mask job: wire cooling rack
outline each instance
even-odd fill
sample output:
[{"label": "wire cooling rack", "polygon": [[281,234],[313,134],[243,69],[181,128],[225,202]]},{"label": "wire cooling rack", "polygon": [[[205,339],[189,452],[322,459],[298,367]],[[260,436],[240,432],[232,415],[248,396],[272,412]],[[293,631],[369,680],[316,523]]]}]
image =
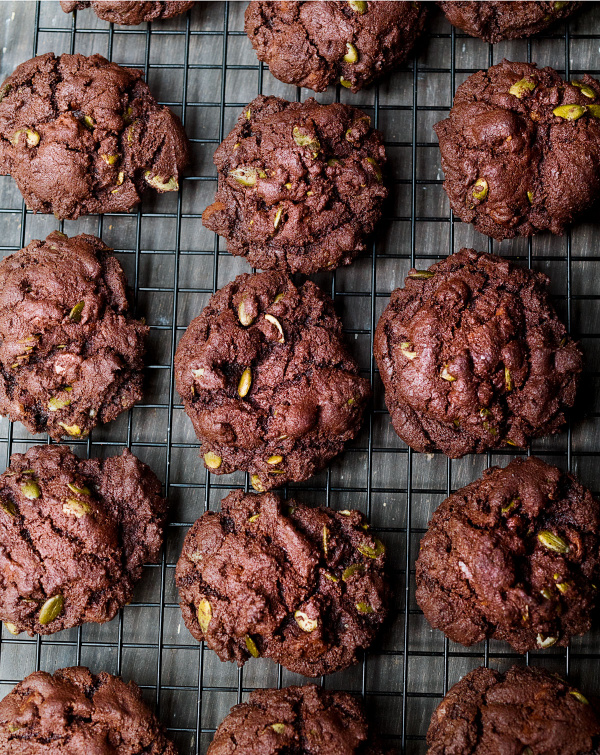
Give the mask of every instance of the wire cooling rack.
[{"label": "wire cooling rack", "polygon": [[[143,403],[72,447],[81,455],[111,455],[128,446],[161,477],[172,506],[161,563],[147,566],[133,601],[109,625],[86,625],[43,638],[13,637],[3,630],[0,646],[0,696],[33,670],[81,664],[136,680],[184,755],[205,752],[216,727],[231,707],[255,688],[307,682],[266,660],[252,660],[240,671],[191,638],[181,620],[173,572],[188,526],[208,508],[215,508],[231,488],[248,485],[244,474],[210,477],[198,459],[198,444],[174,387],[173,358],[179,336],[215,290],[249,267],[226,252],[224,244],[201,227],[201,212],[211,201],[217,184],[211,155],[246,104],[261,92],[301,100],[313,93],[279,83],[257,59],[243,31],[244,3],[199,2],[185,17],[124,28],[98,20],[91,10],[65,15],[57,2],[0,2],[2,50],[0,81],[25,59],[43,52],[101,54],[119,63],[141,68],[157,98],[181,116],[193,146],[193,162],[178,194],[147,199],[136,212],[83,218],[68,223],[28,212],[11,178],[0,176],[0,253],[5,256],[58,227],[70,235],[93,232],[115,248],[133,286],[137,311],[151,326],[147,385]],[[449,492],[474,480],[490,464],[505,465],[514,454],[501,452],[450,461],[440,454],[420,455],[407,448],[392,431],[372,353],[373,330],[392,290],[401,284],[410,266],[424,267],[465,245],[502,254],[550,274],[557,306],[575,337],[580,339],[588,359],[579,404],[566,433],[535,442],[532,452],[576,474],[595,491],[600,487],[598,465],[599,372],[595,369],[600,345],[600,259],[592,216],[562,237],[546,236],[496,243],[453,218],[443,191],[439,154],[432,125],[447,114],[456,87],[471,73],[506,58],[553,66],[568,78],[587,71],[599,75],[600,10],[590,3],[572,22],[543,36],[491,46],[454,31],[431,2],[429,30],[418,48],[418,58],[375,87],[355,95],[338,88],[317,96],[320,102],[343,101],[362,106],[385,135],[394,180],[385,220],[379,226],[370,251],[347,268],[314,277],[334,297],[352,348],[375,391],[374,404],[356,441],[329,469],[305,483],[284,490],[305,502],[364,511],[387,544],[396,595],[389,625],[359,666],[319,680],[324,686],[363,694],[376,731],[403,753],[425,753],[424,738],[432,711],[450,686],[481,663],[503,669],[518,661],[546,666],[591,691],[600,692],[600,634],[597,629],[574,641],[567,651],[554,649],[520,658],[504,643],[486,642],[465,650],[429,628],[414,600],[414,563],[430,514]],[[47,440],[0,419],[0,443],[6,456]]]}]

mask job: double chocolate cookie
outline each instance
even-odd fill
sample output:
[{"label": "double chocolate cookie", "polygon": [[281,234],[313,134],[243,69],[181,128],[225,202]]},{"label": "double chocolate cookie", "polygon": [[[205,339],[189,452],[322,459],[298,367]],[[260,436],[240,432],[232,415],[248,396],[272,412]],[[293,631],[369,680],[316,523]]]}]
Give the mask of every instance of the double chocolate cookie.
[{"label": "double chocolate cookie", "polygon": [[458,88],[449,117],[435,125],[445,177],[444,187],[453,210],[463,221],[472,223],[477,230],[499,240],[548,230],[558,234],[600,197],[600,82],[586,74],[580,79],[568,83],[552,68],[537,69],[535,64],[506,61],[472,75]]},{"label": "double chocolate cookie", "polygon": [[193,320],[179,343],[175,357],[175,379],[186,411],[202,444],[206,467],[219,475],[242,469],[252,474],[252,486],[260,492],[287,482],[304,480],[312,476],[343,450],[344,444],[358,433],[370,391],[369,381],[359,376],[359,368],[343,341],[342,326],[330,298],[310,281],[298,287],[283,273],[268,272],[254,275],[242,274],[212,297],[200,316]]},{"label": "double chocolate cookie", "polygon": [[175,746],[167,739],[164,729],[150,709],[143,702],[141,692],[134,682],[125,683],[119,678],[104,672],[94,675],[86,667],[73,667],[56,670],[52,675],[42,671],[32,673],[16,686],[0,703],[0,750],[6,755],[82,755],[118,753],[124,755],[143,753],[147,755],[178,755]]},{"label": "double chocolate cookie", "polygon": [[180,121],[167,107],[157,104],[139,70],[122,67],[98,55],[90,56],[46,53],[21,64],[0,86],[0,173],[13,175],[29,209],[35,212],[54,213],[56,217],[74,219],[85,214],[127,211],[140,202],[143,191],[151,187],[159,192],[177,191],[180,174],[188,161],[188,142]]},{"label": "double chocolate cookie", "polygon": [[167,505],[161,494],[161,485],[151,469],[126,450],[121,456],[83,460],[75,456],[67,446],[35,446],[23,454],[13,454],[9,467],[0,477],[0,573],[0,618],[12,633],[49,634],[87,622],[106,622],[113,618],[121,607],[131,600],[134,584],[141,576],[143,565],[156,559],[162,543],[162,532]]},{"label": "double chocolate cookie", "polygon": [[478,37],[490,43],[495,43],[505,40],[532,36],[544,30],[559,21],[566,19],[582,6],[583,2],[557,2],[553,1],[535,2],[529,0],[509,2],[498,0],[487,0],[483,2],[443,0],[436,2],[446,16],[450,23],[474,37]]},{"label": "double chocolate cookie", "polygon": [[314,755],[379,755],[381,751],[367,722],[363,706],[358,698],[344,692],[328,691],[313,685],[278,689],[258,689],[251,693],[247,702],[234,706],[218,728],[206,755],[248,755],[259,752],[263,755],[275,755],[282,752],[307,753]]},{"label": "double chocolate cookie", "polygon": [[177,565],[176,578],[184,622],[193,636],[206,642],[224,661],[237,661],[241,667],[250,656],[271,658],[293,672],[313,677],[341,670],[357,662],[358,649],[369,647],[387,612],[388,589],[384,571],[385,548],[379,539],[371,534],[362,514],[357,511],[342,511],[304,506],[293,500],[283,502],[272,493],[257,495],[234,491],[223,500],[221,513],[206,512],[189,530]]},{"label": "double chocolate cookie", "polygon": [[252,266],[262,269],[277,269],[308,274],[348,264],[366,247],[365,239],[381,216],[381,208],[388,191],[383,184],[382,171],[386,158],[381,134],[371,127],[369,117],[359,109],[338,103],[323,106],[311,98],[303,103],[292,103],[279,98],[259,96],[242,112],[235,127],[215,152],[214,160],[218,173],[218,188],[214,202],[202,214],[204,226],[227,239],[228,249],[234,255],[244,256]]},{"label": "double chocolate cookie", "polygon": [[408,56],[424,27],[427,13],[427,4],[420,2],[382,2],[375,0],[360,2],[353,0],[338,2],[270,2],[266,0],[253,0],[247,7],[245,17],[245,30],[260,60],[268,64],[272,74],[283,82],[323,92],[330,84],[339,84],[355,92],[401,66]]},{"label": "double chocolate cookie", "polygon": [[424,453],[439,449],[452,458],[506,445],[526,447],[530,439],[557,432],[565,422],[564,410],[573,405],[582,361],[580,349],[567,333],[552,306],[548,293],[549,280],[544,274],[521,268],[505,259],[465,248],[424,270],[410,270],[403,289],[396,289],[378,324],[374,344],[374,352],[385,389],[385,399],[396,433],[411,447]]},{"label": "double chocolate cookie", "polygon": [[519,653],[555,645],[566,646],[572,636],[581,635],[589,629],[600,578],[600,504],[574,477],[532,457],[513,461],[504,469],[494,467],[486,471],[482,478],[450,495],[437,509],[422,540],[416,567],[417,601],[431,625],[441,630],[452,640],[468,646],[487,638],[505,640]]},{"label": "double chocolate cookie", "polygon": [[0,413],[23,423],[31,433],[45,432],[58,441],[62,436],[83,437],[97,424],[111,421],[142,398],[142,377],[144,342],[149,327],[129,315],[126,280],[122,268],[110,249],[94,236],[83,234],[70,239],[56,230],[43,241],[33,241],[28,246],[0,262]]},{"label": "double chocolate cookie", "polygon": [[476,669],[468,674],[452,687],[433,715],[427,735],[428,755],[497,755],[501,753],[518,753],[522,755],[593,755],[600,751],[600,719],[596,710],[581,693],[558,676],[539,668],[523,668],[514,666],[505,673],[482,667]]},{"label": "double chocolate cookie", "polygon": [[91,7],[98,17],[113,23],[124,25],[135,25],[145,22],[169,18],[185,13],[194,6],[194,1],[178,0],[143,1],[137,0],[61,0],[60,4],[63,11],[67,13],[77,10],[82,10]]}]

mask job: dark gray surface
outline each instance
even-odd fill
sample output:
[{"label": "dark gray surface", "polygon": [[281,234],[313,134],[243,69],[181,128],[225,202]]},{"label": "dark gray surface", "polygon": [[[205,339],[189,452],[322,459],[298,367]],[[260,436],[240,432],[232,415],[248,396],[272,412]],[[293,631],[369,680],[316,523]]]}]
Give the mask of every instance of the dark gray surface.
[{"label": "dark gray surface", "polygon": [[[0,648],[0,695],[36,668],[49,669],[80,663],[135,679],[158,710],[184,755],[205,751],[216,726],[232,706],[256,686],[302,683],[303,679],[262,660],[251,660],[242,673],[198,645],[183,626],[174,585],[174,567],[187,527],[208,507],[215,508],[232,486],[245,485],[244,474],[209,479],[197,458],[198,444],[174,390],[171,364],[177,339],[214,290],[249,268],[244,262],[230,256],[201,225],[200,215],[215,193],[213,151],[244,105],[260,92],[302,100],[312,93],[279,83],[258,63],[243,30],[244,3],[199,3],[190,15],[148,26],[112,27],[87,10],[67,17],[56,2],[0,2],[1,42],[0,81],[33,53],[99,52],[118,62],[144,68],[155,95],[183,116],[195,157],[179,195],[147,200],[137,214],[85,218],[63,224],[68,235],[91,231],[116,248],[137,294],[138,311],[152,327],[146,402],[75,447],[80,454],[115,454],[126,444],[155,470],[166,486],[172,507],[163,563],[147,568],[134,600],[117,619],[104,626],[90,625],[42,639],[14,638],[3,630]],[[326,472],[298,487],[301,501],[365,510],[388,545],[396,589],[394,619],[361,666],[326,678],[325,685],[364,694],[378,729],[406,753],[425,753],[424,737],[431,713],[446,689],[465,673],[483,662],[502,669],[519,659],[503,644],[494,642],[464,650],[430,629],[414,603],[414,563],[420,537],[432,511],[448,492],[473,480],[488,464],[507,464],[509,455],[492,454],[449,462],[444,456],[413,454],[395,436],[384,408],[381,387],[371,356],[372,331],[392,289],[399,285],[414,260],[419,268],[465,245],[516,257],[551,275],[558,306],[587,352],[587,372],[571,431],[535,444],[533,451],[564,468],[572,468],[593,490],[599,490],[597,359],[600,329],[598,225],[579,222],[568,235],[492,243],[462,222],[451,224],[432,124],[446,115],[456,87],[473,71],[506,58],[553,66],[573,77],[587,70],[600,74],[600,8],[591,5],[571,23],[566,37],[562,26],[543,37],[491,46],[453,32],[443,17],[434,7],[417,63],[358,95],[332,89],[317,98],[324,103],[338,98],[364,107],[387,137],[395,184],[387,218],[376,234],[373,251],[342,271],[314,277],[334,296],[355,353],[375,386],[376,403],[358,440]],[[61,226],[52,216],[25,214],[19,193],[10,177],[0,177],[0,254],[7,254]],[[600,692],[598,629],[573,642],[568,654],[555,649],[530,655],[529,661],[566,674],[584,689]],[[23,428],[0,419],[0,456],[25,449],[33,440]]]}]

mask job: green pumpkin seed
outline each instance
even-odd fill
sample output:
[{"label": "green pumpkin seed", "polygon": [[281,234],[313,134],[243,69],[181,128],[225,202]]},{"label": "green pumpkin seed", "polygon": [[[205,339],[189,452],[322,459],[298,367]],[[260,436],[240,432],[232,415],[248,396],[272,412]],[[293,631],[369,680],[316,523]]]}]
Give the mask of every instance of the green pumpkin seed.
[{"label": "green pumpkin seed", "polygon": [[581,703],[587,705],[589,705],[589,701],[587,699],[582,693],[577,690],[570,690],[569,693],[570,694],[577,700]]},{"label": "green pumpkin seed", "polygon": [[86,515],[91,513],[92,510],[90,505],[86,502],[73,498],[68,498],[63,504],[63,513],[68,516],[73,516],[78,519]]},{"label": "green pumpkin seed", "polygon": [[4,625],[8,632],[15,636],[19,635],[21,633],[20,631],[14,623],[4,621]]},{"label": "green pumpkin seed", "polygon": [[72,307],[69,313],[69,319],[76,323],[80,323],[82,316],[82,312],[85,305],[85,301],[80,301]]},{"label": "green pumpkin seed", "polygon": [[408,273],[407,279],[426,280],[432,278],[435,274],[428,270],[416,270],[416,269]]},{"label": "green pumpkin seed", "polygon": [[536,84],[533,82],[526,79],[522,79],[514,83],[509,89],[509,93],[521,99],[536,88]]},{"label": "green pumpkin seed", "polygon": [[166,179],[159,176],[152,176],[151,171],[146,171],[144,178],[149,185],[160,192],[170,192],[179,190],[179,185],[176,175]]},{"label": "green pumpkin seed", "polygon": [[245,642],[248,652],[255,658],[257,658],[261,655],[256,644],[250,635],[245,635]]},{"label": "green pumpkin seed", "polygon": [[247,309],[245,303],[244,298],[240,303],[238,307],[238,317],[240,321],[243,326],[247,327],[252,324],[255,318],[252,315]]},{"label": "green pumpkin seed", "polygon": [[48,401],[48,411],[55,412],[71,404],[70,398],[64,397],[65,398],[53,397]]},{"label": "green pumpkin seed", "polygon": [[64,599],[62,595],[58,594],[48,599],[43,605],[40,611],[38,619],[40,624],[45,625],[50,623],[56,619],[61,613],[64,607]]},{"label": "green pumpkin seed", "polygon": [[364,564],[356,563],[346,568],[342,573],[342,580],[347,581],[357,574],[363,574],[365,570]]},{"label": "green pumpkin seed", "polygon": [[36,481],[30,480],[25,481],[21,486],[21,491],[24,497],[29,500],[33,500],[38,499],[41,495],[41,490],[39,486]]},{"label": "green pumpkin seed", "polygon": [[248,366],[243,372],[239,381],[238,388],[238,395],[243,399],[249,392],[251,387],[252,381],[252,373],[250,368]]},{"label": "green pumpkin seed", "polygon": [[62,427],[68,435],[75,437],[82,435],[79,425],[67,425],[63,422],[59,422],[58,425]]},{"label": "green pumpkin seed", "polygon": [[13,501],[8,498],[0,498],[0,507],[7,515],[11,517],[15,517],[18,512],[17,508]]},{"label": "green pumpkin seed", "polygon": [[277,318],[270,314],[265,314],[264,316],[266,320],[272,324],[278,330],[279,336],[277,342],[281,343],[285,343],[285,338],[283,329],[280,322]]},{"label": "green pumpkin seed", "polygon": [[374,609],[373,608],[370,604],[363,602],[359,602],[357,603],[356,604],[356,608],[360,613],[365,614],[369,614],[374,613]]},{"label": "green pumpkin seed", "polygon": [[305,147],[312,151],[315,157],[321,149],[320,141],[315,137],[302,133],[298,126],[294,126],[293,129],[292,134],[294,141],[298,146]]},{"label": "green pumpkin seed", "polygon": [[258,492],[265,492],[265,489],[262,483],[258,474],[252,474],[250,480],[251,484],[254,490]]},{"label": "green pumpkin seed", "polygon": [[587,107],[580,105],[573,103],[575,104],[568,104],[557,107],[553,110],[553,114],[558,117],[570,121],[575,121],[585,114]]},{"label": "green pumpkin seed", "polygon": [[221,466],[222,462],[222,458],[216,454],[212,452],[208,452],[204,454],[204,460],[207,467],[211,469],[217,469]]},{"label": "green pumpkin seed", "polygon": [[543,546],[552,551],[563,554],[569,552],[569,545],[565,540],[552,532],[548,530],[542,530],[537,535],[537,539]]},{"label": "green pumpkin seed", "polygon": [[358,546],[358,550],[364,555],[370,558],[375,559],[377,558],[385,552],[385,546],[378,538],[374,538],[375,543],[374,547],[364,543]]},{"label": "green pumpkin seed", "polygon": [[479,178],[475,183],[472,193],[472,197],[477,200],[483,200],[487,197],[489,189],[488,182],[483,178]]},{"label": "green pumpkin seed", "polygon": [[342,75],[340,78],[340,83],[343,87],[347,88],[351,88],[352,86],[352,82],[348,80],[346,80]]},{"label": "green pumpkin seed", "polygon": [[359,15],[363,15],[367,10],[367,2],[360,0],[347,0],[350,7],[353,11]]},{"label": "green pumpkin seed", "polygon": [[353,44],[346,42],[347,53],[343,57],[344,61],[350,64],[353,64],[357,62],[359,57],[357,49]]},{"label": "green pumpkin seed", "polygon": [[208,627],[212,618],[212,608],[210,602],[206,598],[202,598],[199,603],[197,614],[198,621],[201,629],[204,635],[208,634],[207,633]]}]

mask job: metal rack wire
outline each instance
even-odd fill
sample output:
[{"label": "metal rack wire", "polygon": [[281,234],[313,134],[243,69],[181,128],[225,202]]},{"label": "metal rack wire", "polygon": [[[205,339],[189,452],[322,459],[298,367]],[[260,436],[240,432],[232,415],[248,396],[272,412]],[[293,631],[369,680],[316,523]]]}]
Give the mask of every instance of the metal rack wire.
[{"label": "metal rack wire", "polygon": [[[198,445],[175,392],[172,364],[178,338],[214,291],[248,267],[201,227],[201,213],[216,189],[211,155],[241,110],[259,92],[301,100],[313,94],[278,83],[257,60],[243,32],[244,3],[200,3],[186,16],[151,25],[120,27],[97,20],[91,11],[65,16],[57,3],[25,1],[0,3],[5,22],[0,79],[26,58],[46,51],[100,53],[120,63],[142,68],[156,96],[180,114],[193,144],[194,159],[178,195],[149,199],[132,215],[107,215],[58,224],[53,218],[28,213],[11,178],[0,178],[0,254],[7,255],[58,226],[70,235],[91,231],[115,247],[133,286],[137,310],[151,325],[147,398],[130,413],[72,446],[78,454],[114,454],[125,444],[157,471],[173,504],[161,563],[147,566],[134,600],[110,625],[87,625],[43,638],[13,637],[3,630],[0,646],[0,695],[32,671],[82,663],[136,680],[158,711],[183,755],[204,752],[220,719],[253,688],[307,681],[260,659],[239,670],[196,643],[182,624],[174,582],[174,568],[187,527],[209,507],[214,508],[232,487],[248,485],[244,475],[211,478],[197,459]],[[364,372],[373,382],[376,397],[360,437],[325,473],[283,492],[310,503],[363,509],[388,545],[395,585],[395,604],[390,625],[357,667],[320,680],[323,685],[363,694],[376,728],[390,744],[407,753],[423,753],[430,715],[447,689],[467,671],[481,664],[502,668],[526,660],[570,676],[585,689],[600,690],[600,635],[597,629],[574,641],[568,651],[552,650],[521,659],[501,643],[489,642],[467,649],[449,642],[428,627],[414,601],[414,563],[420,538],[435,507],[451,491],[475,479],[487,465],[506,464],[512,454],[503,452],[451,461],[440,455],[415,454],[397,439],[391,428],[371,350],[374,328],[392,289],[401,284],[410,266],[423,267],[465,245],[497,252],[551,274],[557,305],[587,354],[587,370],[581,393],[586,414],[576,412],[566,433],[534,443],[533,452],[579,475],[593,489],[599,489],[597,387],[600,375],[594,368],[600,333],[600,312],[594,280],[600,257],[595,251],[593,225],[581,222],[562,238],[539,237],[496,244],[453,219],[443,192],[438,149],[431,126],[448,112],[456,86],[471,73],[507,57],[552,65],[567,76],[599,71],[600,11],[590,6],[578,17],[542,37],[490,46],[454,31],[435,8],[417,58],[383,83],[357,95],[332,89],[317,99],[350,101],[364,108],[385,135],[394,177],[393,195],[369,253],[344,270],[314,278],[331,293],[344,320],[348,337]],[[29,436],[23,428],[0,419],[0,443],[8,456],[46,438]]]}]

